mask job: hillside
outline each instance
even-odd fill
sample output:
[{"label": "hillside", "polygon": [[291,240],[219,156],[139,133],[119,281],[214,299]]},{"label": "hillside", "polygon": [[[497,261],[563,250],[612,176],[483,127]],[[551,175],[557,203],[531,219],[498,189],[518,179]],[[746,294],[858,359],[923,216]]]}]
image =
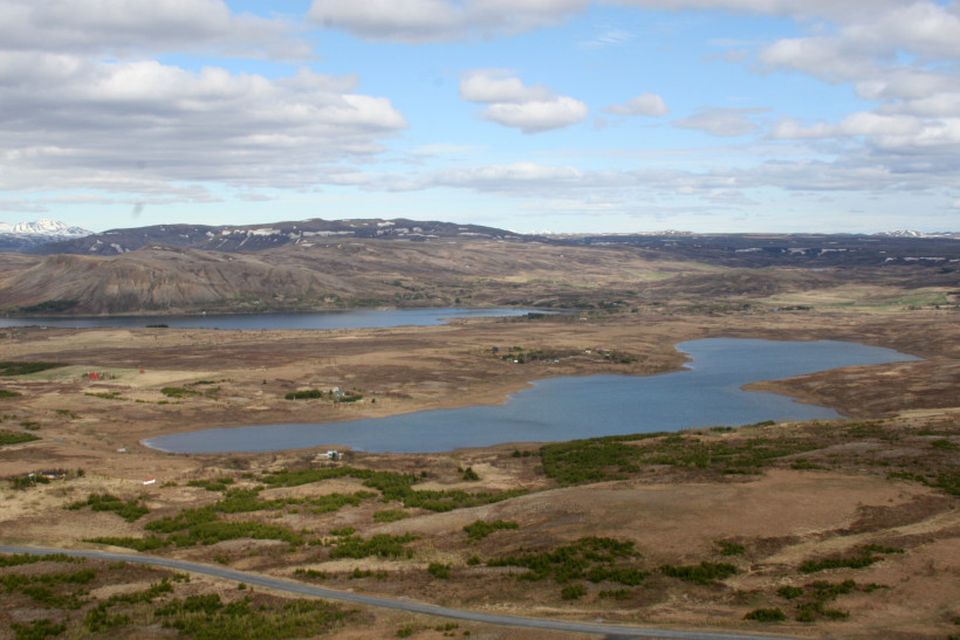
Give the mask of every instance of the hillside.
[{"label": "hillside", "polygon": [[363,306],[420,306],[510,304],[557,306],[582,306],[597,298],[635,296],[638,286],[684,274],[709,273],[710,267],[664,261],[632,249],[563,247],[534,243],[502,242],[475,239],[421,243],[362,240],[313,246],[293,246],[253,253],[233,253],[152,247],[114,256],[81,256],[68,254],[0,259],[0,297],[5,312],[92,314],[134,312],[299,310]]},{"label": "hillside", "polygon": [[326,309],[369,306],[515,305],[578,308],[636,308],[644,305],[707,309],[719,306],[749,307],[758,303],[790,307],[830,304],[907,305],[955,305],[960,285],[960,241],[949,238],[847,235],[695,234],[567,236],[533,237],[488,227],[396,219],[328,221],[314,220],[242,227],[168,225],[111,231],[40,246],[32,254],[0,252],[0,312],[11,314],[168,313],[210,311],[236,312]]}]

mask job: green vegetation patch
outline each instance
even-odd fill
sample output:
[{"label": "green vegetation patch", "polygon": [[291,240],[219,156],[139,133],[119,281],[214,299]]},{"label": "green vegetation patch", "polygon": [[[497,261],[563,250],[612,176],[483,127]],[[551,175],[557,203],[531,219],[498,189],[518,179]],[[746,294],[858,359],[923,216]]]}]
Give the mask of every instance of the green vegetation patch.
[{"label": "green vegetation patch", "polygon": [[[162,518],[146,524],[144,528],[156,534],[168,534],[163,543],[183,547],[214,544],[222,541],[245,538],[283,541],[293,545],[303,544],[303,537],[291,529],[282,525],[266,524],[254,521],[219,521],[217,512],[212,506],[198,509],[186,509],[174,516]],[[149,537],[141,544],[157,544],[149,541]]]},{"label": "green vegetation patch", "polygon": [[478,541],[485,538],[496,531],[503,530],[514,530],[520,528],[517,522],[501,520],[487,521],[478,520],[463,527],[470,540]]},{"label": "green vegetation patch", "polygon": [[786,620],[786,615],[780,608],[759,608],[749,612],[744,616],[744,620],[748,620],[760,622],[780,622]]},{"label": "green vegetation patch", "polygon": [[65,624],[60,623],[56,623],[48,619],[41,619],[26,623],[12,623],[10,628],[14,633],[15,640],[45,640],[46,638],[55,637],[63,633],[67,628]]},{"label": "green vegetation patch", "polygon": [[295,486],[337,478],[350,477],[362,480],[364,485],[379,491],[385,501],[397,501],[409,508],[420,508],[432,511],[442,512],[494,503],[525,494],[524,490],[470,492],[459,490],[416,490],[412,487],[419,479],[413,475],[347,467],[324,468],[274,472],[259,478],[267,486]]},{"label": "green vegetation patch", "polygon": [[83,598],[85,591],[80,586],[89,584],[96,578],[97,574],[93,569],[86,568],[68,572],[35,574],[28,575],[16,573],[7,573],[0,575],[0,585],[8,594],[19,593],[30,598],[38,605],[49,608],[76,609],[81,607],[87,601]]},{"label": "green vegetation patch", "polygon": [[874,545],[868,545],[855,549],[852,553],[830,557],[808,559],[799,565],[799,570],[804,573],[812,573],[832,569],[861,569],[872,565],[881,560],[883,554],[903,553],[903,549]]},{"label": "green vegetation patch", "polygon": [[164,539],[156,536],[148,536],[144,538],[122,537],[108,537],[85,538],[86,542],[133,549],[141,552],[157,550],[167,545]]},{"label": "green vegetation patch", "polygon": [[199,395],[197,391],[183,387],[162,387],[161,392],[164,396],[179,399]]},{"label": "green vegetation patch", "polygon": [[373,517],[374,522],[381,523],[386,523],[393,522],[408,518],[409,514],[402,510],[396,509],[389,509],[375,512],[372,517]]},{"label": "green vegetation patch", "polygon": [[0,399],[9,398],[19,397],[23,395],[16,391],[4,389],[0,388]]},{"label": "green vegetation patch", "polygon": [[39,440],[40,438],[32,434],[5,430],[0,430],[0,446],[17,444]]},{"label": "green vegetation patch", "polygon": [[[545,474],[563,485],[571,485],[625,479],[651,465],[665,465],[730,474],[746,474],[757,473],[774,460],[815,449],[820,446],[811,439],[778,437],[758,437],[718,440],[699,437],[694,435],[657,433],[615,436],[548,444],[540,449]],[[628,443],[647,440],[640,446]]]},{"label": "green vegetation patch", "polygon": [[611,582],[631,586],[639,585],[649,574],[637,565],[639,554],[635,549],[633,542],[599,537],[585,537],[574,542],[548,551],[531,551],[489,560],[486,566],[495,567],[523,567],[529,571],[520,578],[537,581],[552,577],[559,584],[578,579],[586,579],[594,583]]},{"label": "green vegetation patch", "polygon": [[47,300],[31,306],[20,307],[19,312],[31,314],[58,313],[67,311],[79,304],[79,300],[69,299],[59,299],[57,300]]},{"label": "green vegetation patch", "polygon": [[717,540],[715,543],[721,556],[742,556],[746,551],[745,546],[737,542],[725,540]]},{"label": "green vegetation patch", "polygon": [[66,508],[72,510],[78,510],[87,507],[94,511],[101,512],[105,511],[112,512],[129,522],[133,522],[149,513],[149,509],[139,500],[123,500],[111,494],[104,493],[102,494],[90,494],[86,500],[69,504]]},{"label": "green vegetation patch", "polygon": [[427,571],[430,575],[439,579],[448,580],[451,575],[451,568],[449,564],[445,564],[433,562],[429,564]]},{"label": "green vegetation patch", "polygon": [[363,399],[363,395],[356,391],[336,392],[338,391],[325,391],[318,389],[305,389],[286,393],[283,397],[287,400],[322,399],[326,398],[336,403],[350,403],[357,402]]},{"label": "green vegetation patch", "polygon": [[347,558],[359,559],[373,556],[384,559],[396,559],[404,557],[408,558],[412,557],[412,552],[404,546],[417,538],[411,534],[394,535],[386,534],[377,534],[368,539],[352,535],[339,538],[331,549],[330,554],[330,559]]},{"label": "green vegetation patch", "polygon": [[234,481],[231,477],[226,476],[221,478],[191,480],[187,482],[187,486],[202,488],[213,492],[226,491],[229,485],[232,485]]},{"label": "green vegetation patch", "polygon": [[52,369],[68,366],[63,363],[36,361],[27,361],[23,362],[11,361],[0,361],[0,376],[19,376],[26,375]]},{"label": "green vegetation patch", "polygon": [[0,568],[5,567],[11,567],[38,563],[41,562],[51,562],[74,563],[79,562],[79,560],[64,554],[57,553],[55,554],[36,555],[32,554],[20,554],[0,555]]},{"label": "green vegetation patch", "polygon": [[660,572],[664,575],[700,585],[711,585],[723,580],[737,573],[736,567],[728,563],[715,563],[703,561],[696,565],[664,565],[660,567]]}]

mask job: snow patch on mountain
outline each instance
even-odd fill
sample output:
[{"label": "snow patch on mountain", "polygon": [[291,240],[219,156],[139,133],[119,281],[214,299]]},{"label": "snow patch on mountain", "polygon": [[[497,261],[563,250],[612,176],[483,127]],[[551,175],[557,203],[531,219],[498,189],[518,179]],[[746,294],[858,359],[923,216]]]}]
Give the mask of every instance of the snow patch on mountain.
[{"label": "snow patch on mountain", "polygon": [[0,234],[41,238],[67,239],[78,238],[92,235],[94,232],[75,226],[69,226],[60,221],[48,219],[41,219],[31,222],[22,222],[11,224],[0,221]]}]

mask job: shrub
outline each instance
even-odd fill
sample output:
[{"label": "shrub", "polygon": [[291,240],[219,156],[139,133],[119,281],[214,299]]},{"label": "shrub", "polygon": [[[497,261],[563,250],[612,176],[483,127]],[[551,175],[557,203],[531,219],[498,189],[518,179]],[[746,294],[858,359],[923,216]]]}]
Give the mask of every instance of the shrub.
[{"label": "shrub", "polygon": [[116,514],[127,521],[132,522],[149,513],[149,509],[138,500],[129,500],[125,501],[108,493],[101,494],[90,494],[86,500],[73,503],[67,506],[67,509],[74,510],[90,507],[94,511],[108,511]]},{"label": "shrub", "polygon": [[42,619],[27,623],[12,623],[10,628],[14,633],[15,640],[43,640],[49,637],[54,637],[59,635],[66,631],[66,625],[59,623],[55,623],[47,619]]},{"label": "shrub", "polygon": [[398,521],[409,517],[409,514],[402,510],[382,510],[374,513],[373,516],[373,520],[378,523],[386,523]]},{"label": "shrub", "polygon": [[573,585],[568,585],[561,590],[561,598],[565,600],[574,600],[583,597],[587,592],[586,588],[580,584]]},{"label": "shrub", "polygon": [[326,393],[318,389],[310,389],[308,390],[295,391],[285,394],[284,398],[287,400],[312,399],[322,398]]},{"label": "shrub", "polygon": [[429,574],[437,578],[446,580],[450,578],[450,564],[443,564],[434,562],[429,564],[428,569]]},{"label": "shrub", "polygon": [[18,376],[31,374],[51,369],[64,367],[68,365],[61,363],[37,361],[18,362],[14,361],[0,361],[0,376]]},{"label": "shrub", "polygon": [[778,589],[777,592],[778,595],[786,599],[791,600],[799,597],[804,594],[804,589],[799,587],[791,586],[783,586]]},{"label": "shrub", "polygon": [[746,550],[744,545],[731,541],[720,540],[716,541],[720,554],[724,556],[739,556],[744,554]]},{"label": "shrub", "polygon": [[19,392],[11,390],[4,389],[0,389],[0,398],[7,398],[20,397],[21,395]]},{"label": "shrub", "polygon": [[503,520],[487,521],[478,520],[462,528],[467,534],[470,540],[480,540],[499,530],[514,530],[520,528],[516,522]]},{"label": "shrub", "polygon": [[16,444],[39,440],[40,438],[34,435],[27,433],[0,430],[0,446]]},{"label": "shrub", "polygon": [[342,558],[353,558],[358,559],[373,556],[384,558],[399,558],[403,556],[411,557],[412,553],[404,548],[404,545],[416,539],[412,534],[405,534],[397,536],[386,534],[377,534],[366,540],[355,536],[342,537],[330,551],[331,559]]},{"label": "shrub", "polygon": [[226,491],[228,485],[232,485],[234,481],[232,477],[220,477],[222,478],[189,480],[187,486],[203,488],[209,491]]},{"label": "shrub", "polygon": [[778,608],[759,608],[747,613],[744,617],[745,620],[750,620],[760,622],[780,622],[786,620],[786,616],[783,611]]},{"label": "shrub", "polygon": [[706,585],[713,584],[717,581],[725,579],[737,573],[736,566],[726,563],[714,563],[702,561],[699,565],[686,565],[682,566],[666,565],[661,566],[660,571],[665,575],[697,584]]},{"label": "shrub", "polygon": [[155,550],[163,547],[166,543],[162,538],[155,536],[148,536],[144,538],[122,537],[97,537],[84,540],[93,543],[128,548],[143,552]]},{"label": "shrub", "polygon": [[549,551],[529,552],[499,558],[488,561],[488,566],[516,566],[528,569],[528,573],[520,578],[535,581],[551,577],[558,582],[587,578],[595,582],[608,581],[632,585],[638,583],[646,574],[630,563],[637,557],[633,542],[606,538],[587,537]]}]

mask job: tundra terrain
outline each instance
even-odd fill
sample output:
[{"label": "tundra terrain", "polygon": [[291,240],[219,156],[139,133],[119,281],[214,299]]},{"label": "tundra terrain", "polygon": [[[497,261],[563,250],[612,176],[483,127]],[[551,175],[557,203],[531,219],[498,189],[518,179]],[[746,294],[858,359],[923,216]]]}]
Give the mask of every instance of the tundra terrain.
[{"label": "tundra terrain", "polygon": [[[812,638],[913,638],[947,640],[960,632],[960,332],[957,277],[949,262],[833,267],[731,265],[649,253],[647,248],[469,240],[456,244],[364,241],[353,244],[354,257],[333,269],[303,268],[303,278],[341,278],[362,295],[396,286],[384,273],[392,262],[399,281],[425,295],[410,304],[549,304],[577,309],[563,315],[463,320],[435,327],[322,331],[232,331],[147,328],[70,330],[35,327],[0,329],[0,544],[120,550],[189,559],[346,590],[407,598],[479,611],[698,630],[721,630]],[[425,455],[347,452],[333,461],[317,448],[266,454],[170,455],[140,445],[149,436],[216,426],[334,420],[497,402],[539,378],[612,372],[643,376],[679,369],[685,362],[675,343],[708,336],[852,340],[920,356],[918,361],[840,369],[750,386],[833,407],[846,417],[835,421],[751,425],[557,443],[519,443]],[[0,555],[0,637],[20,637],[18,629],[64,626],[62,637],[201,637],[211,629],[254,628],[276,637],[558,637],[549,634],[294,599],[221,581],[98,562],[30,562]],[[146,249],[112,257],[7,255],[0,272],[3,292],[23,292],[17,308],[77,294],[77,309],[93,311],[107,293],[82,293],[80,284],[97,282],[100,261],[145,265],[171,254],[169,269],[208,260],[205,250]],[[341,249],[329,246],[218,255],[223,264],[266,264],[282,253],[288,269],[300,251],[306,264]],[[59,263],[74,287],[30,296],[29,279]],[[494,346],[552,355],[513,363]],[[301,626],[283,636],[272,625],[285,614]],[[353,402],[337,402],[328,391],[343,388]],[[200,270],[198,284],[214,278]]]}]

